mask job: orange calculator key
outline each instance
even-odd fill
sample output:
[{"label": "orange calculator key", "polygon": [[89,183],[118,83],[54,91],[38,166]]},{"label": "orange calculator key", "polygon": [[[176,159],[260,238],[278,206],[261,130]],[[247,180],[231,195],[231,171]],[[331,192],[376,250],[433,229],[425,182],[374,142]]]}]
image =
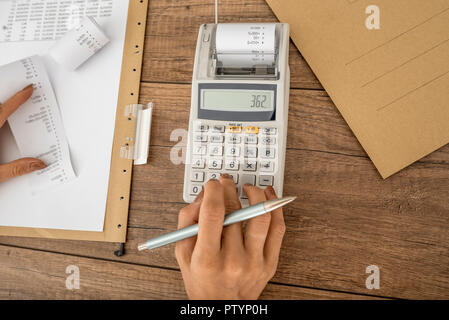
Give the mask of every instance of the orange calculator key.
[{"label": "orange calculator key", "polygon": [[257,127],[249,126],[245,128],[246,133],[251,134],[258,134],[259,128]]},{"label": "orange calculator key", "polygon": [[228,129],[229,132],[232,133],[241,133],[242,131],[242,127],[240,126],[229,126]]}]

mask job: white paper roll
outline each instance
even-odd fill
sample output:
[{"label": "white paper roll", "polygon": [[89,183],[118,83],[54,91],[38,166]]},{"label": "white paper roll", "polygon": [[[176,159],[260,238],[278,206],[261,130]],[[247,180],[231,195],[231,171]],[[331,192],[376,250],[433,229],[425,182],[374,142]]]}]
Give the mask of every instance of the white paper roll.
[{"label": "white paper roll", "polygon": [[79,26],[71,30],[59,40],[57,42],[50,50],[49,54],[55,61],[71,70],[75,70],[90,58],[108,43],[110,40],[101,29],[92,17],[85,17]]},{"label": "white paper roll", "polygon": [[218,24],[216,34],[216,43],[217,59],[226,67],[251,67],[255,65],[270,65],[274,63],[276,50],[275,41],[275,24]]},{"label": "white paper roll", "polygon": [[255,65],[272,65],[275,61],[275,54],[217,54],[217,58],[221,63],[223,67],[251,67]]}]

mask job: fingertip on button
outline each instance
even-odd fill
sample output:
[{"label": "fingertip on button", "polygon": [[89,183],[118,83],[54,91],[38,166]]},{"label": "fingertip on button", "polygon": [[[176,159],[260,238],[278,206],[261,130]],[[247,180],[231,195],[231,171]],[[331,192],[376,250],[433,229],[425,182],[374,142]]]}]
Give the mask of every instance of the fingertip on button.
[{"label": "fingertip on button", "polygon": [[271,186],[267,186],[265,190],[267,190],[265,191],[271,195],[276,195],[273,187]]}]

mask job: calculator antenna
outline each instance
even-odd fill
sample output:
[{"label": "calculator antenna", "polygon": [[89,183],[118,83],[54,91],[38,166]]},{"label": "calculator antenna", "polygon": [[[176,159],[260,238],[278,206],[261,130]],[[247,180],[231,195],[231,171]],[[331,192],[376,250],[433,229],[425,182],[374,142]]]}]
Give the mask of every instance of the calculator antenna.
[{"label": "calculator antenna", "polygon": [[218,0],[215,0],[215,24],[218,24]]}]

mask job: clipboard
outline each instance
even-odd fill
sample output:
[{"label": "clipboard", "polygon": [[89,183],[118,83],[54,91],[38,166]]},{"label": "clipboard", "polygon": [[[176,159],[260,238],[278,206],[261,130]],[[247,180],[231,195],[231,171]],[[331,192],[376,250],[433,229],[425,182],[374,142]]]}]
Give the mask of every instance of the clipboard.
[{"label": "clipboard", "polygon": [[[27,237],[74,240],[80,240],[124,243],[126,240],[133,159],[129,157],[121,157],[121,150],[128,147],[136,139],[135,135],[137,122],[136,113],[129,112],[129,107],[138,103],[142,65],[147,13],[149,0],[129,0],[129,7],[123,54],[118,101],[116,112],[116,119],[113,144],[105,217],[104,228],[102,232],[81,231],[16,227],[0,227],[0,235],[4,236]],[[123,246],[121,246],[121,254],[123,254]]]}]

